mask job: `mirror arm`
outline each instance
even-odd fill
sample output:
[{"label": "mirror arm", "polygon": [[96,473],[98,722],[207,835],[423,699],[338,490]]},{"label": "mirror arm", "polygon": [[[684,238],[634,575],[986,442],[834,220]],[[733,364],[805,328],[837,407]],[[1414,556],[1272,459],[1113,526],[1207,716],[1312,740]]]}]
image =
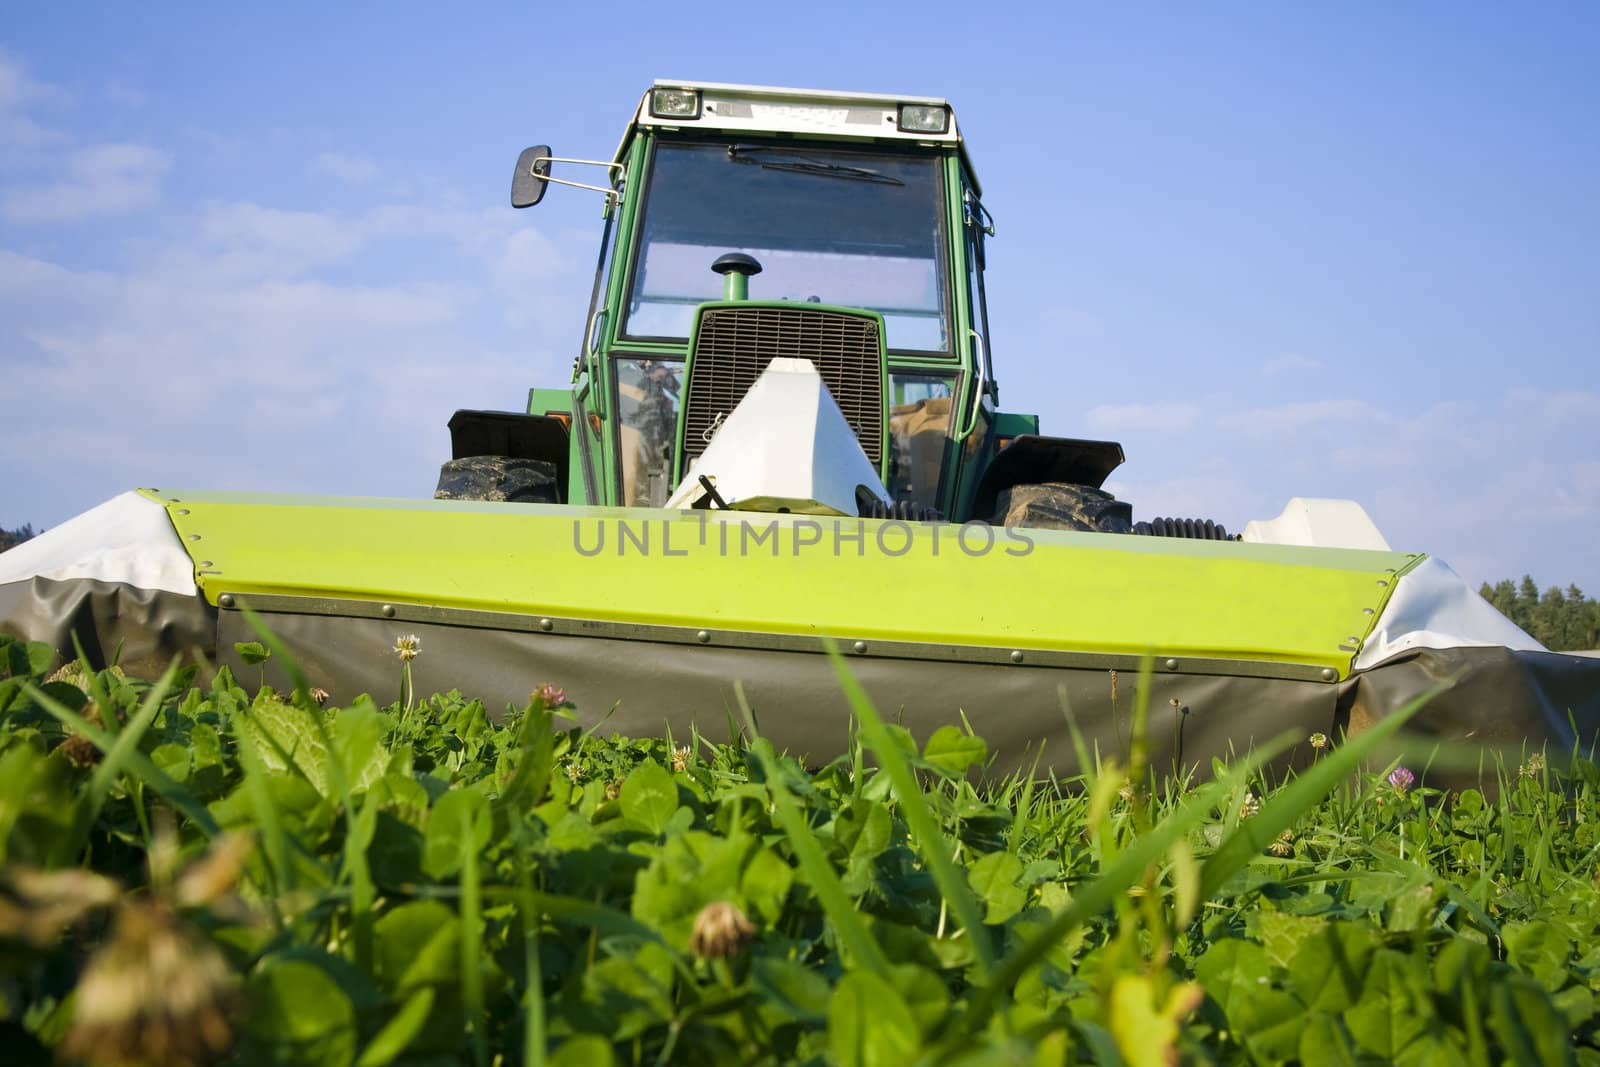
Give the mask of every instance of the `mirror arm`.
[{"label": "mirror arm", "polygon": [[[547,183],[556,184],[598,192],[619,203],[622,197],[621,191],[614,188],[582,183],[550,176],[550,175],[532,175]],[[625,171],[625,166],[621,163],[558,157],[544,157],[538,162],[547,163],[563,163],[604,167],[609,171]]]}]

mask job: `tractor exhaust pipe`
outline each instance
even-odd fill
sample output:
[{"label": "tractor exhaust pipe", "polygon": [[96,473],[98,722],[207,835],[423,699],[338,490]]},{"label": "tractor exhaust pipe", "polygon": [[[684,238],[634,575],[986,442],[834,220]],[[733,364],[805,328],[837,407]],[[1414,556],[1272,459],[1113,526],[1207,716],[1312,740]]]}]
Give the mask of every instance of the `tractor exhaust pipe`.
[{"label": "tractor exhaust pipe", "polygon": [[746,254],[734,252],[721,255],[712,265],[711,270],[724,276],[724,301],[744,301],[749,299],[748,293],[749,277],[761,273],[763,268],[755,258]]}]

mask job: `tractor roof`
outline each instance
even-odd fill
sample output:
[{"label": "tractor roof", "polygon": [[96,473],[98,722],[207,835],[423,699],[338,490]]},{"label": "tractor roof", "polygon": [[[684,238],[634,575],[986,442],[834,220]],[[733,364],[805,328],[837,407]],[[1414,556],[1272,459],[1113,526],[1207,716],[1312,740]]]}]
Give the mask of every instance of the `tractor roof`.
[{"label": "tractor roof", "polygon": [[[793,134],[824,140],[900,141],[926,145],[954,145],[960,149],[969,174],[974,173],[952,109],[945,99],[934,97],[865,93],[662,79],[658,79],[642,98],[634,120],[624,135],[615,159],[620,163],[635,132],[643,126],[680,130],[700,128],[756,134]],[[941,129],[906,129],[904,109],[917,109],[923,114],[942,111],[946,118]],[[698,97],[682,113],[670,114],[653,106],[662,90],[677,91],[685,98],[694,93]]]}]

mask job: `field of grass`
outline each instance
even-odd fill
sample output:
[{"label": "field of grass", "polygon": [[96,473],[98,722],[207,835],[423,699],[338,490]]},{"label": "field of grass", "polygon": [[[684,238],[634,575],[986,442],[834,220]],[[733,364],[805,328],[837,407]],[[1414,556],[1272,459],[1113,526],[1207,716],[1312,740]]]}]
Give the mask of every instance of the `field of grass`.
[{"label": "field of grass", "polygon": [[753,716],[732,746],[697,737],[619,738],[577,728],[561,691],[547,687],[503,719],[461,694],[323,708],[312,690],[282,695],[224,671],[202,678],[192,669],[152,682],[52,665],[47,648],[0,641],[0,1043],[8,1063],[408,1065],[457,1064],[1125,1064],[1216,1063],[1599,1064],[1600,774],[1592,762],[1550,752],[1495,768],[1482,790],[1431,790],[1410,769],[1368,764],[1396,720],[1346,743],[1318,738],[1312,769],[1284,782],[1262,777],[1263,751],[1192,783],[1151,777],[1132,753],[1083,754],[1094,771],[1064,783],[1040,776],[984,777],[985,743],[955,726],[918,739],[880,718],[840,672],[859,727],[829,764],[807,767],[766,743]]}]

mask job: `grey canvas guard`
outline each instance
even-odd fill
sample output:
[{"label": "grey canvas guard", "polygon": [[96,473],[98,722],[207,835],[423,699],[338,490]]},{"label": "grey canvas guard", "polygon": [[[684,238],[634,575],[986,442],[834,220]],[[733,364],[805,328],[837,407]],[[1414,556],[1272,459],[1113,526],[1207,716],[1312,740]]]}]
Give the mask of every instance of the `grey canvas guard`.
[{"label": "grey canvas guard", "polygon": [[200,597],[91,579],[35,579],[0,584],[0,633],[52,645],[63,660],[75,657],[73,638],[75,634],[93,665],[102,666],[114,660],[136,677],[157,678],[176,655],[188,655],[196,649],[215,661],[217,610]]},{"label": "grey canvas guard", "polygon": [[[831,662],[825,654],[715,647],[310,614],[266,615],[278,636],[292,647],[311,683],[328,689],[335,704],[367,691],[383,704],[399,695],[400,666],[392,651],[396,635],[416,633],[423,651],[411,664],[418,693],[455,689],[483,699],[491,715],[527,704],[532,691],[547,681],[564,689],[585,726],[605,717],[604,731],[633,736],[688,738],[692,727],[712,740],[728,740],[730,725],[742,723],[734,682],[740,681],[762,732],[779,747],[820,765],[847,750],[851,712]],[[1131,728],[1137,673],[1117,672],[1115,712],[1110,671],[851,656],[847,663],[885,718],[903,724],[921,742],[942,724],[961,725],[961,711],[997,757],[997,772],[1026,767],[1043,746],[1042,770],[1075,773],[1068,723],[1069,708],[1090,747],[1108,755],[1124,755]],[[1333,729],[1339,687],[1316,681],[1157,674],[1152,681],[1150,759],[1158,767],[1171,766],[1181,752],[1185,764],[1243,752],[1248,745],[1283,733]],[[240,613],[225,610],[220,616],[223,662],[230,662],[232,642],[256,639]]]}]

